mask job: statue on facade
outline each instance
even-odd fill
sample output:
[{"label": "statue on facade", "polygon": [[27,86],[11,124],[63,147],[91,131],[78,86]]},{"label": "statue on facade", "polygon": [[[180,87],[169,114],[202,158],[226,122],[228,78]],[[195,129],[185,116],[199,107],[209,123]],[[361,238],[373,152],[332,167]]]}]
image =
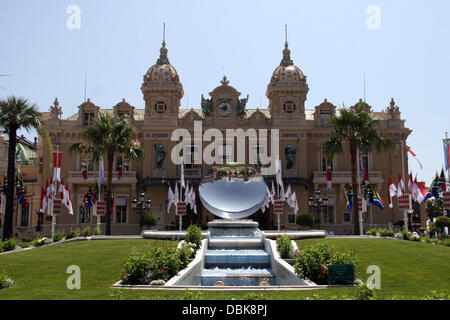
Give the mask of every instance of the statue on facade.
[{"label": "statue on facade", "polygon": [[249,95],[247,95],[247,97],[242,99],[238,99],[237,110],[239,116],[245,116],[246,114],[246,105],[248,101],[249,97]]},{"label": "statue on facade", "polygon": [[166,151],[165,147],[161,144],[156,144],[154,145],[156,152],[156,161],[157,167],[158,169],[162,169],[162,166],[164,162],[166,154]]},{"label": "statue on facade", "polygon": [[204,116],[208,116],[211,114],[213,107],[211,99],[205,99],[203,95],[201,97],[201,104],[202,112]]},{"label": "statue on facade", "polygon": [[296,154],[297,147],[294,147],[290,145],[289,145],[285,147],[286,166],[287,171],[288,170],[293,168],[295,162]]},{"label": "statue on facade", "polygon": [[58,99],[56,97],[54,103],[52,106],[51,105],[49,110],[50,112],[51,119],[60,119],[61,115],[63,114],[62,109],[59,105]]}]

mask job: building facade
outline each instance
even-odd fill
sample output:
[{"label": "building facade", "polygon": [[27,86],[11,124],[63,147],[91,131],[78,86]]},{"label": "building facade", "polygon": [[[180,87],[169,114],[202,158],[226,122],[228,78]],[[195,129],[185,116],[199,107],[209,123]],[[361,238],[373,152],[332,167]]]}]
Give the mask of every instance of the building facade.
[{"label": "building facade", "polygon": [[[274,129],[280,129],[279,152],[283,167],[284,184],[296,192],[300,212],[312,212],[318,221],[317,227],[339,234],[352,234],[354,229],[353,214],[347,212],[343,186],[351,181],[349,152],[337,155],[328,162],[322,154],[321,145],[323,139],[330,137],[334,129],[328,123],[328,119],[339,112],[335,105],[325,99],[311,110],[305,107],[309,87],[306,75],[291,61],[291,53],[286,42],[280,64],[274,70],[267,87],[268,108],[249,109],[246,105],[247,99],[224,77],[218,86],[211,91],[208,98],[202,98],[199,108],[181,109],[180,102],[183,96],[183,87],[176,69],[170,63],[164,41],[157,61],[144,75],[141,87],[145,107],[141,110],[132,106],[124,99],[111,108],[101,108],[89,99],[78,107],[78,113],[66,119],[61,119],[62,109],[57,99],[44,116],[48,124],[49,143],[42,143],[44,137],[40,137],[41,178],[43,185],[51,176],[49,149],[58,146],[62,153],[62,176],[70,188],[75,215],[68,215],[66,211],[57,218],[57,229],[80,229],[87,225],[96,226],[97,218],[83,209],[83,195],[98,182],[98,164],[92,162],[88,154],[70,153],[69,148],[73,144],[81,141],[81,131],[102,113],[110,113],[117,117],[127,113],[131,122],[137,129],[137,138],[144,149],[146,158],[141,162],[130,161],[121,157],[115,160],[113,176],[113,187],[115,195],[114,212],[112,218],[112,234],[137,234],[139,229],[139,217],[131,207],[131,199],[143,191],[152,201],[151,213],[157,217],[157,229],[178,229],[178,220],[173,207],[168,214],[166,208],[169,183],[180,177],[180,166],[173,163],[170,156],[173,148],[179,141],[171,141],[172,132],[178,128],[184,128],[194,136],[194,125],[200,123],[203,131],[213,128],[220,130],[226,136],[226,129],[268,129],[267,136]],[[401,141],[405,142],[411,132],[405,125],[399,110],[392,98],[386,109],[378,112],[362,101],[357,102],[353,108],[363,103],[366,110],[379,120],[379,131],[383,137],[391,138],[397,147],[391,152],[363,154],[361,158],[365,167],[369,172],[370,182],[376,186],[386,205],[383,211],[373,206],[368,206],[368,212],[363,214],[365,231],[372,226],[385,226],[403,219],[403,213],[395,206],[391,210],[387,205],[387,182],[391,176],[395,181],[402,169]],[[197,191],[202,178],[210,168],[209,164],[186,164],[185,178]],[[197,199],[198,214],[189,211],[183,220],[185,224],[196,223],[203,226],[214,218]],[[317,188],[329,196],[329,205],[318,214],[313,208],[308,207],[308,199]],[[259,221],[262,229],[276,228],[276,219],[271,208],[264,213],[258,212],[249,218]],[[282,229],[296,229],[295,216],[288,206],[281,219]],[[194,159],[202,153],[207,143],[194,142],[184,150]],[[236,146],[224,141],[222,157],[227,161],[237,161],[226,154],[231,149],[235,150]],[[333,172],[333,185],[331,190],[326,190],[326,168],[331,168]],[[246,150],[256,148],[248,141],[246,145]],[[45,230],[50,230],[50,222],[45,219]],[[274,177],[266,177],[269,184]],[[249,151],[246,160],[252,155]]]}]

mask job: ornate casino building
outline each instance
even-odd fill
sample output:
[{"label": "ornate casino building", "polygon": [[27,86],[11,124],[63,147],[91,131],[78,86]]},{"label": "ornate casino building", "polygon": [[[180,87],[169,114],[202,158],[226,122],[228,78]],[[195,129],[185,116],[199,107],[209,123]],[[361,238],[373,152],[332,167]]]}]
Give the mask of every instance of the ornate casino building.
[{"label": "ornate casino building", "polygon": [[[231,83],[226,77],[218,80],[218,86],[200,98],[198,107],[187,109],[180,109],[180,102],[184,94],[180,75],[169,61],[167,43],[163,42],[158,59],[145,73],[141,86],[143,105],[135,108],[124,99],[113,106],[99,106],[89,99],[78,106],[78,113],[66,119],[61,119],[62,107],[57,99],[44,116],[48,124],[48,138],[39,136],[39,155],[41,160],[39,182],[45,185],[52,175],[48,157],[50,145],[54,150],[57,145],[62,152],[62,176],[70,188],[74,212],[73,217],[65,210],[57,219],[57,229],[80,229],[88,225],[95,226],[98,218],[83,208],[83,194],[98,181],[98,164],[94,163],[88,154],[70,153],[68,148],[73,144],[81,141],[81,132],[101,113],[109,113],[117,117],[126,114],[137,131],[137,139],[145,151],[145,161],[135,162],[122,157],[117,157],[114,164],[113,183],[115,199],[112,217],[112,234],[137,234],[139,230],[139,217],[131,205],[132,199],[142,192],[153,201],[150,213],[157,218],[156,228],[161,230],[178,229],[178,220],[173,207],[167,212],[168,184],[180,178],[180,168],[171,161],[171,150],[179,142],[171,140],[171,133],[178,128],[185,128],[193,135],[194,121],[201,121],[203,130],[217,128],[225,133],[226,129],[267,129],[269,136],[272,129],[280,129],[279,153],[283,166],[283,178],[285,186],[291,185],[292,190],[296,192],[300,212],[311,212],[316,218],[316,228],[332,231],[336,234],[353,234],[355,220],[352,213],[347,212],[343,186],[351,181],[349,152],[337,155],[330,162],[322,155],[321,144],[324,139],[331,136],[333,129],[328,123],[328,119],[340,111],[332,102],[325,99],[308,103],[311,107],[307,108],[307,98],[309,87],[307,76],[294,64],[287,42],[283,50],[280,63],[269,77],[266,94],[270,104],[265,108],[251,108],[247,104],[246,94],[242,95],[236,88],[239,84]],[[363,216],[364,231],[376,226],[387,226],[403,219],[403,213],[399,211],[395,198],[393,209],[388,208],[387,183],[391,176],[395,181],[402,169],[401,156],[401,141],[405,142],[411,132],[404,124],[399,108],[393,100],[386,100],[386,109],[377,111],[365,102],[363,107],[379,120],[379,131],[382,136],[391,138],[397,146],[394,151],[381,153],[373,152],[361,155],[363,165],[369,172],[370,182],[376,186],[385,203],[384,211],[370,205]],[[183,220],[184,228],[193,222],[202,226],[215,217],[202,204],[197,195],[197,214],[189,210]],[[185,179],[198,191],[199,184],[211,167],[204,164],[187,164],[185,168]],[[276,219],[272,207],[264,213],[259,211],[249,218],[259,222],[261,229],[276,229]],[[318,189],[329,197],[328,205],[318,211],[308,205],[308,199]],[[298,229],[293,211],[287,206],[281,220],[281,229]],[[184,150],[193,157],[204,151],[194,143]],[[327,179],[326,175],[327,167],[333,170],[332,190],[326,190]],[[227,149],[234,147],[223,143],[224,161],[236,161],[227,157]],[[49,232],[51,219],[45,217],[43,230]],[[416,210],[414,220],[420,222],[420,210]],[[266,179],[269,186],[275,177],[269,175]],[[87,169],[86,178],[81,172]],[[355,107],[362,101],[355,101]],[[35,227],[30,222],[30,229]]]}]

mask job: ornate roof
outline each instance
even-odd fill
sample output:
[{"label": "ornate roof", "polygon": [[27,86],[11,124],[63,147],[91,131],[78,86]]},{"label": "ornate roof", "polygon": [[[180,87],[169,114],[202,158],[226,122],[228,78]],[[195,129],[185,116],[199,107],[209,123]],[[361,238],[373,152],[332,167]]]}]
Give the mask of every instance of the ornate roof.
[{"label": "ornate roof", "polygon": [[167,50],[165,41],[163,41],[162,46],[160,50],[160,56],[157,60],[156,64],[150,67],[145,75],[143,80],[144,84],[155,85],[176,85],[180,84],[179,77],[176,70],[170,63],[167,54],[168,50]]},{"label": "ornate roof", "polygon": [[290,51],[288,47],[288,43],[286,41],[285,46],[283,53],[283,57],[281,61],[279,66],[274,70],[270,83],[271,86],[280,85],[285,85],[306,84],[306,77],[300,69],[295,65],[291,59],[290,55]]}]

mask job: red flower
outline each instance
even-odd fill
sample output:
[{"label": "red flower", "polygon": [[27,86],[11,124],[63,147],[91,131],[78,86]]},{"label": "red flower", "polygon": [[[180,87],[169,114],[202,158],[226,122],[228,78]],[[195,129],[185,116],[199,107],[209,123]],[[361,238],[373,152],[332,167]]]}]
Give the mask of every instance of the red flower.
[{"label": "red flower", "polygon": [[166,273],[167,273],[167,269],[166,271],[163,267],[161,270]]}]

